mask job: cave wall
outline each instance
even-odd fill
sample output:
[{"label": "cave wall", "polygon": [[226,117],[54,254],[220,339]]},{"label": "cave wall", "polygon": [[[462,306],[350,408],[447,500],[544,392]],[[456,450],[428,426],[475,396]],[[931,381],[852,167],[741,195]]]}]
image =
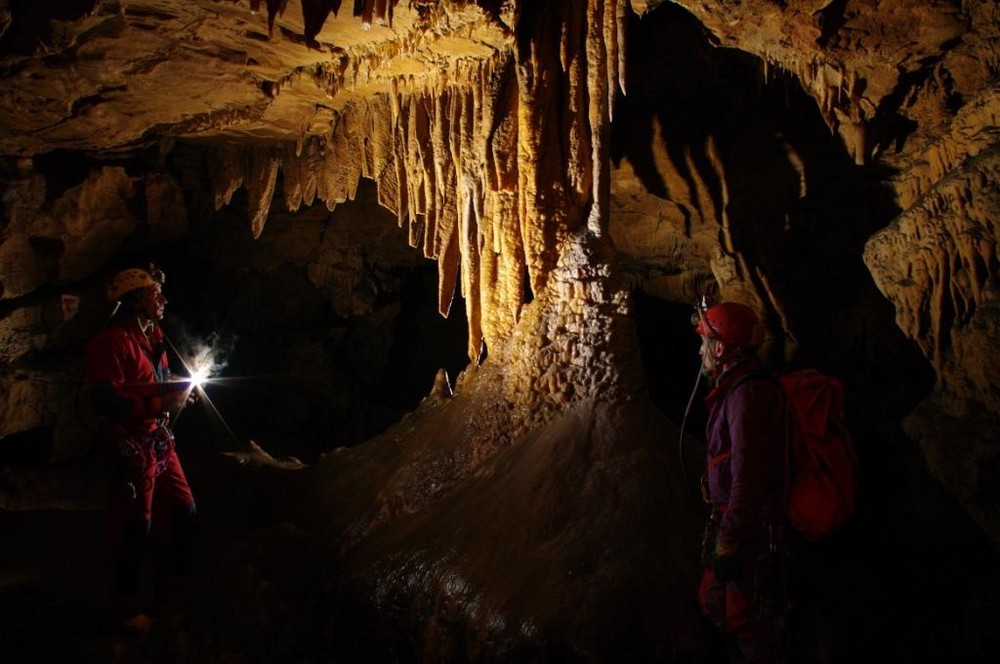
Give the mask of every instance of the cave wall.
[{"label": "cave wall", "polygon": [[[168,273],[166,330],[185,359],[210,346],[221,371],[224,365],[231,383],[208,388],[224,420],[236,419],[236,442],[221,428],[223,450],[251,435],[276,452],[311,460],[323,450],[364,441],[394,422],[431,390],[434,372],[443,367],[454,378],[467,362],[464,351],[465,325],[460,312],[447,319],[437,314],[434,264],[408,245],[391,214],[377,206],[374,184],[362,181],[350,202],[332,213],[322,204],[291,213],[277,207],[270,232],[256,239],[247,231],[245,199],[217,212],[213,211],[203,148],[179,145],[165,165],[149,170],[140,156],[115,167],[83,159],[64,163],[58,174],[39,172],[6,182],[9,220],[4,258],[9,297],[3,324],[5,361],[3,424],[6,464],[62,463],[90,455],[96,420],[80,390],[83,343],[105,324],[110,307],[103,299],[103,284],[120,268],[154,262]],[[191,414],[182,428],[214,426],[207,415]],[[182,375],[187,369],[174,358],[174,370]],[[428,336],[452,343],[426,344]]]},{"label": "cave wall", "polygon": [[[639,260],[639,276],[646,290],[674,301],[691,302],[704,290],[755,304],[771,330],[766,354],[776,363],[816,364],[889,396],[901,392],[874,384],[926,385],[926,372],[907,358],[915,345],[933,370],[937,382],[918,409],[912,403],[918,387],[876,418],[905,418],[906,433],[917,441],[932,472],[956,494],[995,541],[997,530],[992,499],[982,500],[995,480],[996,437],[993,368],[996,355],[993,292],[997,261],[993,175],[997,103],[996,6],[989,3],[920,3],[897,24],[895,7],[861,2],[758,2],[721,5],[714,3],[645,3],[650,20],[681,4],[706,28],[708,43],[741,51],[731,60],[699,38],[663,42],[639,56],[646,62],[664,58],[728,83],[720,92],[664,79],[628,86],[650,97],[649,106],[614,128],[619,133],[649,137],[663,149],[622,154],[612,199],[618,211],[612,230],[622,251]],[[710,99],[708,113],[655,99],[693,96]],[[886,316],[894,317],[898,331],[885,329]],[[864,412],[871,398],[861,398],[855,412]]]},{"label": "cave wall", "polygon": [[[250,196],[240,191],[227,206],[215,211],[205,148],[189,145],[170,159],[191,192],[189,203],[200,222],[191,229],[174,259],[179,297],[174,309],[176,319],[199,322],[196,338],[230,334],[234,336],[227,377],[240,376],[245,389],[222,389],[216,394],[221,412],[265,413],[270,442],[256,438],[270,449],[312,460],[318,452],[367,440],[400,418],[431,390],[436,371],[447,370],[452,381],[468,362],[465,352],[467,327],[460,307],[447,318],[438,314],[436,266],[408,244],[393,215],[377,204],[377,189],[369,179],[358,182],[349,200],[331,210],[320,202],[290,210],[278,191],[267,229],[255,238],[245,225]],[[296,447],[312,448],[309,453],[296,452]]]},{"label": "cave wall", "polygon": [[[330,321],[353,320],[362,330],[356,340],[378,346],[404,289],[396,269],[436,260],[436,310],[464,309],[466,371],[451,391],[438,388],[413,415],[365,445],[319,457],[312,467],[276,463],[259,449],[248,454],[261,468],[262,493],[299,515],[275,514],[318,538],[350,577],[329,587],[362,608],[384,608],[434,653],[510,654],[520,638],[544,652],[602,653],[625,640],[631,626],[593,613],[563,624],[554,616],[603,592],[587,581],[532,594],[532,564],[549,576],[583,569],[617,589],[642,586],[634,569],[657,569],[653,612],[673,625],[669,635],[641,637],[671,652],[701,648],[683,594],[696,572],[686,542],[696,521],[676,472],[677,464],[636,421],[655,422],[633,314],[634,290],[684,307],[703,294],[751,303],[767,323],[769,362],[818,366],[845,379],[854,428],[871,478],[864,521],[895,516],[926,463],[995,544],[1000,538],[996,507],[996,223],[997,9],[995,3],[926,1],[909,6],[867,2],[589,2],[585,12],[571,3],[428,3],[405,11],[394,3],[356,2],[367,41],[296,8],[251,19],[241,3],[194,3],[182,10],[153,1],[95,4],[88,13],[59,17],[46,54],[10,49],[4,78],[33,81],[41,93],[16,86],[3,96],[4,220],[0,259],[0,333],[4,342],[3,435],[53,429],[55,459],[71,458],[86,449],[69,416],[80,345],[100,321],[100,283],[118,261],[186,242],[225,302],[239,282],[251,286],[245,313],[277,301],[286,348],[274,354],[332,403],[315,421],[334,419],[344,410],[343,372],[326,353],[349,337]],[[622,559],[582,555],[621,531],[631,503],[614,491],[617,482],[651,488],[636,495],[641,523],[669,523],[656,537],[676,555],[661,564],[631,525]],[[525,531],[504,550],[524,563],[509,583],[497,582],[490,530],[475,525],[481,514]],[[289,424],[308,402],[291,400],[275,417],[288,437],[328,437],[330,428],[298,430]],[[173,104],[149,102],[142,88],[179,84],[191,77]],[[138,35],[155,32],[159,56],[135,52]],[[652,369],[687,382],[676,357]],[[77,58],[89,64],[71,76],[50,73]],[[354,377],[378,371],[385,344]],[[178,163],[188,150],[206,155],[205,166]],[[576,511],[557,508],[577,491],[584,506]],[[200,304],[210,299],[193,280],[184,285]],[[181,48],[189,25],[203,48]],[[586,535],[581,524],[596,512],[606,516]],[[246,314],[239,323],[260,332],[263,319]],[[274,440],[277,455],[296,452],[295,445]]]},{"label": "cave wall", "polygon": [[[753,56],[731,70],[712,65],[705,75],[732,78],[714,89],[749,99],[761,87],[764,103],[780,107],[781,85],[786,97],[812,96],[818,117],[840,140],[827,142],[825,156],[805,154],[809,142],[733,131],[728,137],[678,114],[630,118],[611,127],[666,150],[665,163],[648,167],[653,152],[627,155],[629,169],[617,169],[613,182],[659,206],[669,218],[650,239],[618,219],[646,220],[655,215],[616,202],[612,233],[621,252],[638,260],[643,286],[672,301],[687,302],[706,289],[754,303],[767,318],[781,355],[794,355],[803,338],[828,330],[808,289],[786,287],[811,270],[810,280],[852,284],[866,278],[852,261],[824,258],[861,242],[885,224],[890,210],[903,211],[968,155],[989,147],[996,115],[989,79],[995,57],[993,7],[977,2],[960,11],[948,3],[924,3],[914,16],[908,41],[898,29],[875,30],[873,14],[864,3],[756,3],[710,12],[702,2],[684,5],[706,27],[712,45],[736,46]],[[223,64],[227,72],[249,66],[269,103],[244,118],[205,119],[195,128],[184,105],[158,109],[160,117],[116,124],[171,127],[171,116],[187,118],[167,134],[215,136],[211,170],[217,208],[244,186],[253,233],[260,234],[280,175],[284,203],[290,211],[319,199],[331,207],[351,196],[361,175],[378,180],[380,200],[406,225],[410,242],[439,263],[439,308],[446,313],[460,289],[470,327],[468,355],[477,360],[492,336],[499,347],[507,337],[530,291],[540,291],[553,264],[550,247],[561,223],[529,221],[523,201],[538,198],[514,157],[533,159],[531,145],[518,146],[517,116],[531,96],[517,93],[508,26],[518,17],[508,9],[480,11],[463,3],[383,17],[401,37],[378,47],[376,58],[386,64],[411,36],[445,16],[455,33],[490,38],[473,57],[456,58],[447,78],[401,76],[392,92],[380,87],[395,71],[363,64],[372,55],[347,40],[338,74],[306,62],[285,77],[274,75],[290,51],[318,57],[293,39],[296,22],[309,22],[293,5],[288,17],[267,11],[272,45],[268,60],[240,42]],[[43,228],[7,232],[5,291],[16,297],[42,284],[58,268],[62,279],[81,279],[87,270],[73,266],[75,245],[112,247],[129,228],[128,212],[101,210],[122,221],[114,236],[84,238],[93,222],[38,221]],[[984,291],[993,263],[988,244],[966,249],[960,242],[953,251],[969,256],[971,283],[949,306],[920,308],[920,295],[905,297],[881,271],[887,262],[873,243],[869,265],[881,290],[898,304],[900,329],[919,342],[939,373],[943,371],[952,318],[961,323]],[[127,60],[129,38],[158,20],[176,31],[177,13],[156,13],[152,2],[114,8],[97,3],[58,15],[48,49],[68,59],[87,51]],[[111,120],[89,109],[128,107],[128,99],[96,96],[64,118],[47,118],[43,112],[16,112],[47,97],[12,93],[6,151],[31,155],[31,141],[45,140],[68,147],[74,142],[21,124],[80,126],[74,135],[90,137],[76,148],[90,149],[132,141],[89,128]],[[281,140],[276,114],[298,108],[307,82],[342,100],[298,122],[299,134]],[[679,92],[647,79],[655,67],[609,68],[606,76],[641,96]],[[21,38],[28,27],[15,21],[6,32],[13,70],[46,86],[51,77],[35,74]],[[624,63],[627,26],[622,8],[608,8],[607,61]],[[554,143],[540,163],[546,184],[562,179],[562,160],[583,149],[571,134],[564,147]],[[528,125],[583,127],[578,100],[561,116],[551,104]],[[752,182],[740,155],[771,156],[766,173],[784,173]],[[636,60],[714,57],[704,42],[684,52],[642,54]],[[261,38],[238,8],[222,4],[218,17],[248,26],[244,39]],[[675,3],[633,3],[632,23],[644,11],[652,23]],[[823,299],[847,313],[855,290],[850,284]],[[558,94],[579,95],[581,81],[568,69]],[[154,201],[156,184],[142,183],[144,205],[177,205]],[[204,41],[221,37],[207,18],[198,19]],[[205,104],[235,109],[239,101],[200,96]],[[835,200],[845,194],[859,201],[855,210],[841,211]],[[843,154],[858,164],[878,163],[867,173],[845,167]],[[712,117],[722,122],[727,100],[712,100]],[[89,187],[111,193],[117,185],[104,176]],[[74,17],[83,20],[84,37],[68,38]],[[351,100],[344,94],[353,84],[372,94]],[[853,227],[831,238],[825,227],[846,222]],[[559,187],[585,191],[587,182],[570,180]],[[945,392],[966,379],[942,377]],[[896,14],[886,8],[882,22],[895,27]],[[213,82],[219,96],[230,87],[225,78]],[[682,91],[682,95],[706,94],[705,86]],[[894,168],[898,175],[880,178],[880,168]],[[303,34],[315,38],[316,16]],[[988,381],[973,377],[981,396]],[[21,159],[21,169],[31,169],[30,157]],[[630,170],[640,182],[624,183]],[[462,80],[481,81],[463,90]],[[173,50],[159,54],[169,64]],[[11,219],[26,217],[12,207]],[[342,25],[330,17],[325,27]]]}]

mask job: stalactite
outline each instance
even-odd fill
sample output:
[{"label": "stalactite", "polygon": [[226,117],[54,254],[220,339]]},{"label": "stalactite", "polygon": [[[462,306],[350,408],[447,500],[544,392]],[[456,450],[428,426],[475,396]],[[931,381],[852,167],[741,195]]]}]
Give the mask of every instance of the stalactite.
[{"label": "stalactite", "polygon": [[337,203],[345,200],[346,196],[341,196],[339,192],[344,188],[341,184],[343,177],[343,169],[338,157],[336,143],[332,140],[332,136],[327,136],[323,145],[322,152],[323,162],[318,173],[317,192],[317,197],[325,202],[328,210],[333,211]]},{"label": "stalactite", "polygon": [[613,122],[616,92],[619,87],[625,93],[625,71],[622,60],[622,52],[625,48],[626,7],[624,2],[614,1],[605,11],[605,22],[604,26],[605,36],[605,48],[607,52],[606,74],[607,78],[606,88],[608,108],[608,119]]},{"label": "stalactite", "polygon": [[479,357],[483,337],[480,285],[480,224],[483,212],[483,191],[482,162],[478,156],[484,154],[484,144],[476,144],[483,134],[476,129],[479,115],[475,100],[477,95],[474,91],[463,90],[456,105],[454,126],[458,126],[459,141],[453,143],[459,146],[456,161],[459,165],[459,248],[462,259],[461,290],[465,303],[469,334],[468,341],[469,358],[474,361]]},{"label": "stalactite", "polygon": [[488,103],[483,104],[482,139],[485,145],[485,172],[484,217],[487,221],[481,227],[484,248],[481,254],[483,333],[488,343],[499,344],[507,338],[519,318],[524,299],[526,262],[523,244],[520,240],[517,190],[518,178],[518,89],[513,60],[509,59],[490,72],[484,96]]},{"label": "stalactite", "polygon": [[245,162],[243,151],[235,146],[226,145],[209,152],[209,172],[214,194],[214,209],[218,210],[225,205],[228,205],[234,192],[243,185]]},{"label": "stalactite", "polygon": [[[457,214],[452,199],[447,207],[439,211],[439,216],[446,221],[442,224],[444,228],[439,240],[441,247],[438,257],[438,309],[441,315],[446,317],[450,310],[459,276],[459,264],[461,258],[459,236],[457,225]],[[453,187],[455,183],[454,172],[450,171],[447,176],[446,183],[449,187]]]},{"label": "stalactite", "polygon": [[414,172],[415,155],[419,152],[420,146],[415,139],[416,131],[416,109],[412,98],[407,98],[400,102],[403,109],[399,117],[399,124],[397,128],[397,148],[396,148],[399,177],[401,185],[401,195],[405,196],[405,202],[407,229],[410,246],[416,246],[414,239],[414,229],[417,225],[422,208],[419,204],[419,197],[423,184],[416,182],[416,175],[423,173],[420,171]]},{"label": "stalactite", "polygon": [[466,317],[468,325],[468,351],[470,360],[474,361],[479,357],[483,338],[481,287],[481,275],[480,226],[482,198],[481,181],[477,179],[463,178],[463,208],[459,211],[460,217],[459,249],[462,259],[461,286],[466,308]]},{"label": "stalactite", "polygon": [[303,202],[303,192],[300,177],[305,169],[298,155],[301,154],[297,144],[289,143],[284,146],[282,161],[283,188],[285,204],[288,210],[297,211]]},{"label": "stalactite", "polygon": [[438,263],[439,280],[438,285],[438,311],[445,317],[449,312],[457,284],[460,258],[458,226],[457,201],[458,196],[456,166],[452,149],[454,130],[451,120],[451,110],[455,92],[453,88],[437,92],[433,105],[434,109],[432,135],[433,170],[435,183],[433,205],[436,220],[434,246]]},{"label": "stalactite", "polygon": [[296,144],[289,143],[285,145],[281,163],[281,169],[283,176],[283,187],[286,206],[290,211],[295,211],[302,205],[311,206],[316,198],[318,182],[318,175],[323,162],[321,140],[317,137],[310,137],[301,143],[301,148]]},{"label": "stalactite", "polygon": [[[988,296],[988,285],[1000,269],[1000,243],[995,242],[1000,230],[995,214],[1000,205],[996,190],[983,183],[1000,180],[1000,152],[987,150],[958,164],[894,221],[892,225],[873,236],[866,245],[864,259],[880,289],[895,304],[897,325],[917,342],[941,375],[948,374],[956,332],[962,330]],[[973,191],[980,193],[974,198],[970,196]]]},{"label": "stalactite", "polygon": [[[394,154],[393,145],[392,104],[388,96],[380,96],[373,100],[368,110],[366,121],[366,133],[371,152],[370,161],[370,172],[365,173],[365,176],[380,183],[385,179],[385,174],[391,170]],[[386,206],[395,211],[395,206]]]},{"label": "stalactite", "polygon": [[[560,53],[565,78],[568,85],[566,90],[567,112],[563,119],[567,122],[568,146],[567,163],[575,167],[564,169],[568,197],[589,196],[593,172],[591,166],[592,157],[590,153],[592,128],[589,121],[591,113],[590,105],[596,101],[595,97],[600,95],[599,89],[594,89],[592,73],[599,64],[591,58],[595,55],[588,50],[592,43],[588,30],[594,30],[593,23],[601,19],[589,11],[585,14],[581,12],[571,12],[563,26]],[[568,221],[571,227],[581,220],[570,217]],[[542,153],[541,158],[546,159],[549,155]]]},{"label": "stalactite", "polygon": [[426,132],[421,157],[422,161],[419,166],[424,172],[423,181],[424,185],[423,198],[424,202],[426,233],[423,248],[425,255],[431,258],[438,258],[440,254],[442,228],[439,222],[441,210],[437,204],[439,200],[439,188],[443,185],[440,181],[436,167],[436,155],[434,138],[435,120],[435,100],[437,95],[426,95],[420,100],[419,105],[426,121]]},{"label": "stalactite", "polygon": [[444,207],[447,201],[455,195],[451,187],[451,173],[454,168],[449,147],[451,135],[448,109],[450,97],[450,90],[436,90],[433,98],[428,100],[428,105],[432,108],[431,121],[431,163],[426,165],[432,170],[434,186],[432,190],[431,206],[436,212],[432,254],[435,258],[443,253],[444,245],[452,235],[455,221],[451,216],[444,213]]},{"label": "stalactite", "polygon": [[353,119],[354,114],[349,112],[340,115],[331,130],[323,150],[323,163],[319,175],[317,187],[317,196],[326,202],[328,209],[332,211],[337,204],[354,198],[358,180],[361,175],[364,156],[358,128],[352,125],[357,121]]},{"label": "stalactite", "polygon": [[401,194],[402,184],[399,179],[397,141],[399,108],[397,94],[388,94],[382,102],[382,112],[373,115],[372,119],[377,137],[378,151],[376,159],[376,172],[373,177],[378,184],[378,203],[398,216],[397,221],[401,228],[405,212]]},{"label": "stalactite", "polygon": [[[393,92],[391,96],[393,143],[393,159],[391,180],[395,181],[396,193],[396,204],[393,208],[397,216],[397,221],[400,227],[411,218],[410,197],[410,192],[407,181],[406,158],[407,153],[405,140],[407,128],[405,108],[398,92]],[[380,183],[380,197],[383,195]],[[409,233],[409,223],[406,229]]]},{"label": "stalactite", "polygon": [[[428,204],[432,197],[428,195],[431,190],[431,184],[428,180],[431,174],[426,167],[429,159],[424,153],[429,149],[430,121],[423,98],[414,97],[408,100],[409,112],[407,122],[406,148],[407,152],[405,167],[407,181],[407,190],[411,196],[408,205],[410,212],[409,234],[411,246],[419,246],[430,257],[431,250],[428,237],[433,237],[432,221],[427,218]],[[420,237],[419,245],[416,240]]]},{"label": "stalactite", "polygon": [[[330,208],[353,197],[360,176],[377,180],[380,203],[394,211],[411,244],[439,263],[439,311],[447,315],[459,283],[469,325],[469,356],[476,360],[485,341],[500,343],[511,334],[523,308],[527,283],[535,295],[544,291],[567,234],[582,231],[600,238],[606,221],[609,180],[607,125],[616,92],[623,80],[625,3],[589,1],[586,14],[559,0],[552,0],[544,11],[532,12],[531,23],[520,27],[526,41],[519,59],[501,50],[488,60],[457,60],[426,87],[410,76],[393,80],[393,91],[338,110],[325,137],[301,139],[298,145],[282,145],[274,161],[257,162],[252,174],[225,165],[239,156],[234,152],[217,155],[214,180],[218,204],[222,204],[243,181],[255,182],[254,230],[259,234],[266,187],[279,162],[284,174],[285,200],[291,210],[318,197]],[[399,54],[373,50],[364,57],[344,57],[331,66],[318,66],[312,75],[334,87],[368,82],[382,54],[387,62]],[[367,4],[372,17],[395,3]],[[562,35],[558,42],[547,37],[551,32]]]},{"label": "stalactite", "polygon": [[250,151],[249,168],[246,178],[246,186],[248,193],[248,207],[251,218],[251,228],[254,239],[259,238],[269,213],[280,163],[280,158],[270,146],[262,148],[255,148]]},{"label": "stalactite", "polygon": [[603,237],[606,233],[610,195],[610,164],[608,159],[609,121],[613,106],[615,82],[618,78],[614,72],[617,59],[609,57],[609,44],[613,44],[617,36],[618,3],[614,0],[607,2],[591,2],[588,13],[589,19],[586,51],[588,63],[587,70],[590,105],[588,113],[591,153],[587,162],[590,168],[592,185],[590,213],[587,222],[589,232],[596,237]]},{"label": "stalactite", "polygon": [[359,110],[363,112],[354,111],[345,113],[345,121],[339,124],[342,130],[339,139],[338,149],[341,153],[345,167],[345,200],[351,200],[355,198],[358,184],[363,174],[365,162],[368,159],[363,111],[368,107],[367,103]]},{"label": "stalactite", "polygon": [[518,215],[530,285],[535,293],[544,291],[550,271],[556,266],[558,241],[566,230],[566,218],[578,218],[578,211],[566,197],[566,172],[577,167],[570,161],[562,146],[571,138],[560,135],[560,128],[566,125],[559,116],[569,100],[556,95],[568,85],[562,78],[565,72],[560,65],[563,43],[571,43],[573,36],[567,35],[553,46],[553,37],[571,22],[559,12],[566,9],[555,2],[550,2],[529,15],[522,14],[518,30],[526,34],[519,45],[517,66],[519,95],[518,118]]}]

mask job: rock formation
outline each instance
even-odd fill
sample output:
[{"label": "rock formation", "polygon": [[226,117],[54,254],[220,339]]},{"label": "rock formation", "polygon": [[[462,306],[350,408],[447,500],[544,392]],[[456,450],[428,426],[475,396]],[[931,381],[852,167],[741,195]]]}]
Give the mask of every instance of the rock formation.
[{"label": "rock formation", "polygon": [[[348,359],[324,356],[332,332],[311,311],[385,331],[398,311],[383,300],[404,287],[396,270],[436,261],[436,311],[463,318],[468,365],[451,390],[445,376],[411,415],[361,445],[321,449],[309,463],[280,462],[256,445],[224,458],[227,482],[265,500],[244,547],[205,587],[246,607],[230,634],[196,634],[197,645],[219,656],[257,630],[268,637],[244,643],[250,657],[340,653],[360,626],[386,638],[354,642],[357,655],[456,659],[670,657],[705,653],[707,640],[693,605],[699,515],[673,450],[677,429],[655,406],[633,300],[650,296],[680,308],[703,296],[740,300],[756,308],[769,329],[764,354],[777,366],[812,364],[843,378],[855,429],[874,469],[890,466],[902,423],[932,474],[960,501],[994,548],[1000,540],[998,438],[998,146],[1000,10],[995,2],[832,0],[506,2],[359,0],[250,1],[68,0],[44,9],[9,0],[0,3],[0,144],[3,223],[0,239],[0,435],[49,435],[49,461],[78,459],[89,443],[76,405],[81,343],[101,325],[100,286],[120,261],[182,244],[209,269],[218,298],[238,303],[255,284],[275,288],[296,342],[286,357],[328,403],[343,403]],[[304,579],[268,565],[284,546],[289,560],[315,572],[312,600],[296,603]],[[680,350],[659,371],[672,383],[688,382]],[[187,296],[222,309],[205,284],[190,284]],[[377,373],[385,359],[376,348],[356,375]],[[257,319],[245,312],[240,337],[251,344]],[[246,509],[213,487],[220,509]],[[239,232],[226,230],[237,210],[244,216]],[[276,416],[291,428],[296,405]],[[288,434],[328,437],[324,427]]]}]

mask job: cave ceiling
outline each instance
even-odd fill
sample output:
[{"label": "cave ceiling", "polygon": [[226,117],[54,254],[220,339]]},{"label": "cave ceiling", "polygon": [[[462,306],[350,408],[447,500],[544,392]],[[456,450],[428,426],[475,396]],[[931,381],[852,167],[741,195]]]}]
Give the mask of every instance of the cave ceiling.
[{"label": "cave ceiling", "polygon": [[[963,154],[977,154],[995,142],[998,55],[996,3],[748,0],[740,3],[647,1],[599,3],[569,11],[603,27],[585,35],[578,20],[542,27],[560,40],[551,53],[514,35],[518,23],[531,24],[534,12],[520,2],[450,0],[429,2],[368,1],[208,0],[180,3],[163,0],[68,0],[46,6],[9,0],[0,5],[3,88],[0,92],[0,155],[25,159],[63,149],[105,155],[151,147],[167,152],[177,139],[211,146],[216,207],[225,205],[240,186],[248,190],[253,236],[262,232],[280,172],[288,209],[321,200],[331,207],[353,196],[359,176],[378,182],[381,202],[407,226],[410,243],[443,263],[440,309],[447,313],[457,280],[456,261],[467,249],[451,231],[471,206],[477,219],[523,207],[524,172],[566,173],[564,187],[582,191],[593,178],[572,171],[590,168],[576,124],[588,112],[576,99],[606,95],[611,118],[615,94],[663,67],[641,59],[626,63],[626,26],[670,3],[688,9],[714,45],[752,54],[761,86],[773,78],[787,77],[809,97],[831,133],[856,164],[877,164],[896,174],[890,182],[904,210],[941,180]],[[704,151],[708,169],[681,163],[668,126],[647,137],[668,195],[643,182],[632,157],[617,161],[612,185],[618,220],[641,220],[612,227],[618,249],[676,273],[690,271],[697,282],[708,271],[717,227],[727,227],[725,194],[710,191],[713,179],[726,181],[726,157],[716,135],[694,149]],[[601,86],[579,81],[571,56],[585,41],[609,62]],[[531,289],[542,287],[549,265],[523,218],[524,260]],[[517,132],[546,132],[545,123],[569,125],[556,150],[533,153]],[[562,68],[562,78],[535,76],[542,101],[568,110],[531,111],[531,66]],[[516,315],[523,286],[487,308],[505,310],[503,330]],[[650,220],[665,214],[670,226],[687,225],[682,234],[650,228]],[[690,289],[667,285],[664,292],[673,299],[690,298]],[[511,228],[496,228],[490,239],[497,250]],[[736,288],[729,295],[757,301],[762,297]],[[725,281],[723,268],[714,266],[714,280]],[[511,82],[510,67],[519,67],[519,82]],[[472,275],[462,273],[464,294]],[[689,169],[692,182],[677,184]],[[917,316],[903,327],[920,328]],[[792,165],[800,159],[788,145]]]},{"label": "cave ceiling", "polygon": [[[327,133],[337,113],[356,101],[382,93],[416,88],[459,74],[463,67],[489,58],[511,45],[509,33],[499,19],[472,4],[435,7],[436,3],[413,3],[384,16],[352,16],[348,6],[322,23],[321,31],[307,39],[302,4],[292,1],[269,21],[265,5],[253,12],[254,3],[211,0],[181,3],[167,1],[113,2],[102,0],[83,4],[78,17],[51,20],[47,35],[36,23],[20,29],[42,32],[21,36],[16,12],[5,36],[10,49],[19,48],[26,53],[8,53],[4,66],[5,86],[0,121],[6,129],[0,143],[2,154],[28,156],[56,149],[96,151],[122,149],[170,137],[220,139],[232,141],[301,140],[304,136]],[[33,38],[45,41],[26,45]]]}]

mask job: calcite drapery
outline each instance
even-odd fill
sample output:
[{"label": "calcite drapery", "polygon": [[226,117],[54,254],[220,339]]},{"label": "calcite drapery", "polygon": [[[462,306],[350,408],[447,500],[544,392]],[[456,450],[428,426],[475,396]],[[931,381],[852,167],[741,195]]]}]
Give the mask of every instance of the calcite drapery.
[{"label": "calcite drapery", "polygon": [[[488,142],[492,149],[506,155],[514,135],[506,131],[495,131],[491,124],[493,100],[483,104],[481,88],[446,84],[413,93],[391,93],[349,106],[337,115],[328,135],[303,139],[299,150],[291,144],[255,146],[234,145],[211,151],[210,160],[216,207],[228,203],[234,191],[244,182],[252,182],[249,200],[255,238],[260,235],[270,205],[276,171],[267,168],[281,167],[285,203],[292,209],[317,197],[331,209],[338,203],[353,198],[360,177],[373,178],[379,185],[379,202],[397,214],[401,225],[406,224],[411,244],[439,262],[439,310],[446,316],[460,277],[470,323],[470,358],[478,358],[482,339],[479,252],[484,245],[494,250],[494,242],[487,242],[479,228],[502,216],[487,216],[487,194],[482,182]],[[466,75],[498,93],[511,93],[500,81],[510,78],[510,58],[501,54]],[[488,278],[488,283],[500,282],[508,272],[518,282],[525,265],[516,261],[503,273]],[[521,302],[522,292],[508,287],[508,300]],[[510,185],[510,175],[490,178],[503,188]],[[505,98],[497,103],[511,106]]]},{"label": "calcite drapery", "polygon": [[568,236],[584,231],[604,241],[611,178],[607,157],[608,121],[616,88],[623,80],[624,4],[597,3],[584,14],[556,3],[549,9],[521,13],[517,54],[502,49],[486,60],[459,61],[431,86],[397,84],[394,90],[351,105],[336,113],[327,136],[304,138],[294,151],[290,146],[222,147],[211,157],[216,206],[227,203],[240,183],[248,183],[253,234],[258,237],[270,204],[276,164],[285,175],[285,200],[290,209],[314,195],[330,206],[351,197],[359,177],[373,178],[379,185],[380,201],[407,224],[410,242],[439,264],[439,311],[448,314],[456,287],[460,286],[469,323],[469,357],[474,361],[482,355],[484,339],[497,346],[509,337],[525,299],[525,273],[533,293],[543,292]]},{"label": "calcite drapery", "polygon": [[1000,126],[1000,92],[995,91],[967,105],[957,116],[951,132],[926,150],[922,166],[899,178],[898,185],[905,210],[890,226],[873,236],[867,243],[864,258],[880,289],[895,303],[897,325],[914,339],[932,362],[954,404],[964,400],[980,401],[991,412],[1000,412],[1000,385],[994,360],[963,362],[962,338],[968,331],[976,312],[995,296],[995,282],[1000,264],[1000,224],[1000,191],[995,184],[1000,180],[1000,152],[996,145],[996,133],[986,128]]}]

